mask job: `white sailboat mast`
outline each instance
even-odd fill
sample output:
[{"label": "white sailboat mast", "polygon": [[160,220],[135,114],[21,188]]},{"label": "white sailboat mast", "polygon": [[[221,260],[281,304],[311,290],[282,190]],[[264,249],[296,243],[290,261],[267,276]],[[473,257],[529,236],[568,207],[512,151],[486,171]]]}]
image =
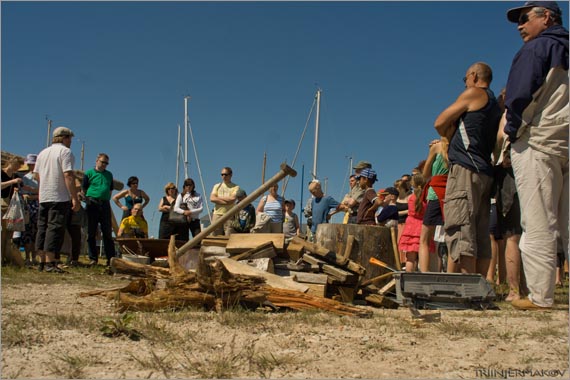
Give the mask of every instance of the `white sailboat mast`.
[{"label": "white sailboat mast", "polygon": [[188,135],[187,137],[188,131],[188,101],[190,98],[190,96],[185,96],[184,98],[185,114],[185,127],[184,132],[185,130],[185,134],[184,161],[184,170],[185,178],[189,178],[188,171]]},{"label": "white sailboat mast", "polygon": [[314,179],[317,179],[317,169],[318,149],[319,129],[320,109],[320,105],[321,89],[318,89],[316,95],[316,99],[317,105],[315,123],[315,132],[314,147],[314,151],[313,170],[312,175]]}]

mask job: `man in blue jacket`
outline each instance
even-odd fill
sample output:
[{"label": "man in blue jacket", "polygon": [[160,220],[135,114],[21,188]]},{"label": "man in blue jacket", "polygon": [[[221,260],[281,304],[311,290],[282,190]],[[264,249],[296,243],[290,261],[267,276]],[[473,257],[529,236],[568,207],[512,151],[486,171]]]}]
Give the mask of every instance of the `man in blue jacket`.
[{"label": "man in blue jacket", "polygon": [[527,283],[530,293],[528,299],[513,301],[513,306],[520,309],[549,309],[554,303],[557,237],[561,237],[566,255],[568,254],[568,191],[569,157],[568,153],[569,123],[568,32],[562,25],[561,10],[555,1],[530,1],[519,7],[507,11],[508,20],[517,24],[524,45],[513,59],[506,88],[506,122],[505,131],[511,143],[512,163],[521,206],[521,223],[523,230],[520,245]]}]

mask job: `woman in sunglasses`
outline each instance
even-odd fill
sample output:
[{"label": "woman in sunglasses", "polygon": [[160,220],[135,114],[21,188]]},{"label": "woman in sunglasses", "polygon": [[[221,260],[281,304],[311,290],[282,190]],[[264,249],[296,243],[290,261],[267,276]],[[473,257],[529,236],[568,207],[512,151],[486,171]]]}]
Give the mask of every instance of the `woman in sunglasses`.
[{"label": "woman in sunglasses", "polygon": [[177,197],[174,206],[174,212],[185,215],[188,222],[186,229],[186,237],[180,236],[180,240],[189,240],[188,229],[189,228],[194,238],[197,235],[201,232],[200,220],[199,218],[200,214],[203,210],[203,198],[195,189],[195,184],[192,178],[187,178],[184,182],[183,190]]},{"label": "woman in sunglasses", "polygon": [[[129,217],[131,214],[131,210],[135,204],[141,204],[142,208],[146,207],[150,201],[149,196],[142,190],[138,188],[139,183],[139,179],[135,176],[130,176],[127,182],[128,188],[120,192],[113,196],[113,200],[117,206],[123,210],[122,219]],[[121,198],[125,198],[125,205],[121,205],[120,201]]]}]

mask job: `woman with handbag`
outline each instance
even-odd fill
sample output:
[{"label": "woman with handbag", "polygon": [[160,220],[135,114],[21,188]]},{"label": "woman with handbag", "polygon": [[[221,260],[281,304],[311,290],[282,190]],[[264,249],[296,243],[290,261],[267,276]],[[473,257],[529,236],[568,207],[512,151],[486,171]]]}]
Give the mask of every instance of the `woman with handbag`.
[{"label": "woman with handbag", "polygon": [[175,220],[170,221],[170,213],[173,212],[176,199],[178,195],[178,191],[175,184],[170,182],[165,185],[164,190],[166,195],[162,197],[159,203],[158,209],[161,214],[159,229],[159,239],[170,239],[170,235],[176,235],[176,240],[182,240],[185,236],[188,241],[188,226],[185,218],[183,218],[184,223],[176,223]]},{"label": "woman with handbag", "polygon": [[[2,217],[8,209],[12,195],[18,189],[22,182],[22,179],[16,176],[18,169],[24,164],[24,160],[22,158],[14,156],[6,161],[4,168],[2,168],[1,181],[1,207]],[[12,231],[8,231],[6,221],[2,218],[1,245],[2,262],[8,258],[11,252],[8,252],[9,247],[11,247],[11,241]]]},{"label": "woman with handbag", "polygon": [[[195,184],[192,178],[188,178],[184,180],[183,191],[177,196],[174,208],[174,212],[185,216],[188,224],[186,225],[191,231],[193,238],[201,232],[200,220],[199,217],[203,209],[203,198],[199,193],[195,191]],[[188,235],[186,240],[190,240]]]}]

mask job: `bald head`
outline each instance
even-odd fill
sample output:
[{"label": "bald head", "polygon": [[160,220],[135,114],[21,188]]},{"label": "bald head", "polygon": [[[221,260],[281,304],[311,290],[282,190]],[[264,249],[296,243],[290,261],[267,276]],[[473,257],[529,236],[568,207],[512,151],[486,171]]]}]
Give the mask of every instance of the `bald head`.
[{"label": "bald head", "polygon": [[492,70],[490,66],[483,62],[477,62],[472,65],[469,69],[469,71],[476,73],[478,80],[488,85],[492,82],[493,77]]}]

